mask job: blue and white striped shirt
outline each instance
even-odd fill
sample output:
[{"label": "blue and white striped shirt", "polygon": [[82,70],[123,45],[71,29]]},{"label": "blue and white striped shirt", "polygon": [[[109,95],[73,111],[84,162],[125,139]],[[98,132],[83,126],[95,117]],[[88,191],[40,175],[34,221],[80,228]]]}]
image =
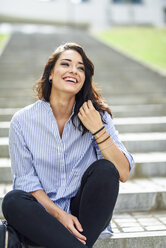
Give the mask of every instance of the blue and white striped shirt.
[{"label": "blue and white striped shirt", "polygon": [[[13,117],[11,121],[9,137],[9,148],[13,178],[13,189],[20,189],[29,192],[35,191],[40,189],[44,190],[49,197],[53,202],[64,210],[70,213],[70,199],[75,196],[79,188],[82,176],[87,168],[95,161],[103,157],[98,147],[92,134],[88,132],[82,136],[82,132],[73,126],[71,118],[66,122],[61,139],[56,121],[49,103],[39,99],[37,102],[24,108],[16,113]],[[116,144],[128,159],[131,168],[135,165],[132,157],[118,138],[113,122],[109,114],[105,111],[104,118],[108,124],[104,124],[106,129]]]}]

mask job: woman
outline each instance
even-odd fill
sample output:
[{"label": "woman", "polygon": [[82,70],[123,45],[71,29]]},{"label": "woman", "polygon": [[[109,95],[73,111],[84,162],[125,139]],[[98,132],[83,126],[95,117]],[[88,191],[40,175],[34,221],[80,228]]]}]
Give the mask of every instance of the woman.
[{"label": "woman", "polygon": [[67,43],[56,49],[47,62],[42,77],[36,86],[39,100],[33,104],[24,108],[15,114],[11,121],[9,141],[9,147],[14,184],[14,189],[5,196],[2,206],[3,213],[8,222],[21,236],[26,238],[29,243],[51,248],[71,248],[92,247],[102,231],[109,225],[118,194],[119,186],[119,180],[125,182],[129,177],[129,172],[134,164],[133,159],[119,140],[112,121],[111,112],[106,104],[104,104],[100,94],[92,81],[94,67],[81,46],[74,43]]}]

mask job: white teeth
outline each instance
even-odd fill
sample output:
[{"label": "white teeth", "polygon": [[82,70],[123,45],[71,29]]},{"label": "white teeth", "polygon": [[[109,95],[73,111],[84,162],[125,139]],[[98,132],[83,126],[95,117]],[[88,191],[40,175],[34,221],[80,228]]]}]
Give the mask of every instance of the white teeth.
[{"label": "white teeth", "polygon": [[73,78],[68,77],[63,79],[66,81],[71,81],[75,83],[78,81],[74,78]]}]

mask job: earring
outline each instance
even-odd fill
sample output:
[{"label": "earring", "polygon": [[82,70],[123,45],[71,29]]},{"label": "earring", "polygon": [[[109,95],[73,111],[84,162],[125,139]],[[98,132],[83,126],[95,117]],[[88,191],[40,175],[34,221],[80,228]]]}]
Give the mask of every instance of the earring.
[{"label": "earring", "polygon": [[50,79],[49,82],[49,84],[52,84],[52,79]]}]

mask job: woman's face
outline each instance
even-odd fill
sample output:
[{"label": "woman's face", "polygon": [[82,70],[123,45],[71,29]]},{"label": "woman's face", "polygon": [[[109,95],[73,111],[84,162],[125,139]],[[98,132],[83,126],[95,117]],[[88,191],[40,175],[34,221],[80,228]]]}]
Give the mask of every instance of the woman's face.
[{"label": "woman's face", "polygon": [[81,55],[76,51],[74,50],[65,50],[60,56],[56,62],[54,67],[50,75],[49,80],[52,80],[52,90],[55,90],[56,93],[64,92],[69,93],[73,95],[76,95],[81,89],[84,83],[85,79],[85,69]]}]

